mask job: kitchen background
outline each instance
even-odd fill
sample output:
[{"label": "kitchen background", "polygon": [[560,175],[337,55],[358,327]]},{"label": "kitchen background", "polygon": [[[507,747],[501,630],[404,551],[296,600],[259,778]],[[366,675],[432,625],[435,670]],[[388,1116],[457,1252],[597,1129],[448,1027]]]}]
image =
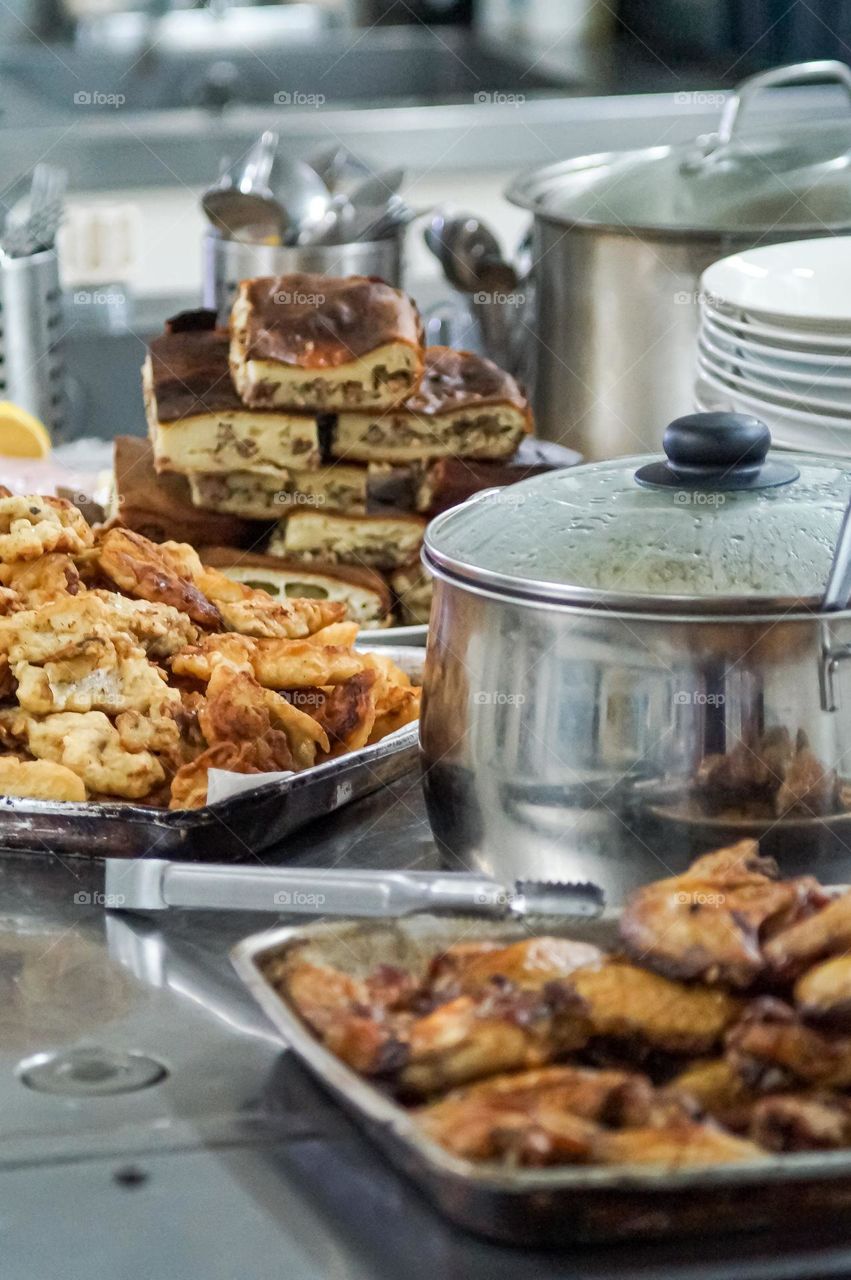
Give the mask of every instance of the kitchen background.
[{"label": "kitchen background", "polygon": [[[482,346],[482,322],[469,298],[451,288],[422,239],[433,207],[479,215],[497,235],[503,256],[522,268],[529,213],[505,200],[504,190],[517,172],[586,153],[689,142],[715,128],[729,87],[764,67],[806,58],[847,57],[851,11],[837,0],[790,3],[779,0],[592,0],[333,0],[257,6],[214,1],[204,8],[151,0],[144,8],[126,8],[114,0],[12,0],[0,8],[0,196],[8,209],[20,196],[37,161],[60,165],[68,173],[69,193],[59,247],[65,298],[61,325],[69,398],[57,439],[145,431],[137,378],[145,341],[172,311],[197,303],[202,291],[204,219],[199,198],[227,160],[236,164],[265,129],[278,131],[280,155],[292,160],[344,145],[377,172],[404,165],[403,196],[421,216],[407,228],[403,282],[431,318],[432,334],[472,348]],[[791,109],[805,122],[843,111],[841,89],[819,86],[762,94],[748,113],[753,127],[770,126]],[[520,287],[510,302],[522,327],[524,296]]]}]

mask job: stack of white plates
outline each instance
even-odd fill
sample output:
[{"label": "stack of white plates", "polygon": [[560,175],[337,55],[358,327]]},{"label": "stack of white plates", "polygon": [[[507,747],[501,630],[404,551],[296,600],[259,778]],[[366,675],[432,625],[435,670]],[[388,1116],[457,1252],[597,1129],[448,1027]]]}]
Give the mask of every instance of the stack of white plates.
[{"label": "stack of white plates", "polygon": [[794,241],[742,252],[716,262],[703,275],[701,285],[701,323],[698,344],[698,376],[696,402],[698,409],[730,409],[755,415],[769,425],[776,446],[851,457],[851,236]]}]

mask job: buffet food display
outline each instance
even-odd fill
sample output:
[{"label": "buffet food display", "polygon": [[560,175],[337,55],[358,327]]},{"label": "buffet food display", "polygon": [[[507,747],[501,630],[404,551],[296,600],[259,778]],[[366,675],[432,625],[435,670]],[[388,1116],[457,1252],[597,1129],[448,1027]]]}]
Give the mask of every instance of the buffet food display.
[{"label": "buffet food display", "polygon": [[123,800],[169,809],[198,809],[206,804],[209,771],[213,768],[239,774],[298,772],[369,745],[418,718],[419,690],[390,657],[356,651],[357,623],[345,620],[346,606],[338,600],[281,599],[229,577],[201,559],[191,545],[172,541],[156,544],[136,532],[117,527],[95,533],[72,503],[58,498],[19,497],[0,495],[0,744],[0,794],[74,802]]},{"label": "buffet food display", "polygon": [[150,344],[142,376],[151,444],[124,437],[116,441],[113,522],[157,540],[184,539],[199,547],[215,547],[220,570],[245,582],[246,549],[253,555],[250,577],[281,598],[305,596],[343,601],[349,618],[371,628],[427,623],[431,599],[430,577],[421,569],[419,554],[428,517],[477,492],[577,461],[570,451],[532,441],[529,405],[514,379],[486,358],[444,347],[423,347],[421,318],[410,297],[375,278],[295,275],[243,281],[227,329],[218,327],[213,311],[186,312],[173,318]]}]

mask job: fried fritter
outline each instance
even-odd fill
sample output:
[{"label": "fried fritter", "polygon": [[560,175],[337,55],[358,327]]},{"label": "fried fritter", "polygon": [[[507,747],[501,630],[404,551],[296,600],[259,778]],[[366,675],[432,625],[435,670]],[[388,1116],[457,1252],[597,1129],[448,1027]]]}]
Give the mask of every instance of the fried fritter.
[{"label": "fried fritter", "polygon": [[423,1132],[458,1157],[476,1160],[507,1159],[512,1165],[533,1166],[585,1162],[591,1157],[599,1125],[615,1128],[645,1124],[651,1120],[654,1089],[647,1078],[636,1073],[569,1066],[557,1066],[508,1075],[501,1075],[452,1092],[415,1113]]},{"label": "fried fritter", "polygon": [[698,860],[684,874],[644,886],[630,896],[620,920],[620,934],[629,955],[668,976],[746,988],[762,975],[767,966],[763,945],[768,936],[823,903],[823,894],[816,882],[808,877],[784,881],[775,880],[776,869],[770,861],[760,858],[755,841],[746,840]]},{"label": "fried fritter", "polygon": [[93,544],[92,531],[78,509],[62,498],[30,496],[0,496],[0,561],[7,562],[35,560],[50,552],[80,553]]},{"label": "fried fritter", "polygon": [[11,667],[17,686],[17,701],[23,710],[37,714],[68,711],[83,712],[98,710],[114,714],[124,711],[152,712],[171,700],[179,700],[179,694],[167,686],[165,673],[148,661],[143,649],[117,634],[114,640],[91,639],[68,645],[57,657],[38,666],[27,662],[17,662]]},{"label": "fried fritter", "polygon": [[376,680],[376,672],[364,670],[325,692],[313,711],[314,717],[326,735],[330,745],[326,752],[327,756],[334,757],[364,746],[370,737],[375,721],[375,703],[374,688]]},{"label": "fried fritter", "polygon": [[137,640],[151,656],[164,656],[174,648],[180,648],[197,637],[197,631],[185,616],[169,606],[127,599],[111,592],[82,590],[76,595],[59,596],[46,607],[24,609],[0,618],[0,653],[8,654],[12,662],[26,661],[37,665],[62,656],[69,646],[92,640],[109,642],[122,637],[129,643]]},{"label": "fried fritter", "polygon": [[221,614],[199,589],[190,577],[186,577],[178,560],[168,552],[168,544],[154,544],[135,532],[118,527],[108,530],[100,543],[99,560],[101,571],[122,590],[137,598],[172,605],[204,628],[218,630],[223,624]]},{"label": "fried fritter", "polygon": [[149,751],[130,752],[123,746],[118,730],[102,712],[68,713],[34,716],[19,710],[0,711],[5,732],[24,744],[34,757],[62,765],[82,779],[88,791],[136,800],[147,795],[164,780],[164,770],[158,759]]},{"label": "fried fritter", "polygon": [[204,636],[198,645],[188,647],[174,656],[171,665],[175,676],[186,676],[205,682],[209,680],[217,658],[223,658],[232,664],[252,671],[258,682],[266,688],[278,690],[336,685],[350,679],[365,668],[363,656],[339,646],[322,646],[307,640],[255,639],[234,634]]},{"label": "fried fritter", "polygon": [[0,756],[0,795],[56,801],[83,802],[87,799],[84,783],[78,775],[62,765],[45,760],[22,760],[13,756]]},{"label": "fried fritter", "polygon": [[17,595],[21,608],[33,608],[65,595],[75,595],[81,590],[81,578],[76,563],[70,555],[58,552],[52,552],[30,561],[18,561],[7,564],[0,564],[0,583]]},{"label": "fried fritter", "polygon": [[129,632],[144,648],[150,657],[157,660],[164,660],[184,647],[198,640],[199,630],[190,620],[187,615],[171,605],[139,599],[133,599],[111,592],[96,589],[88,593],[88,599],[97,598],[107,607],[110,624],[113,628]]},{"label": "fried fritter", "polygon": [[636,1043],[639,1048],[656,1049],[675,1054],[704,1054],[719,1044],[725,1031],[738,1016],[741,1006],[737,999],[718,989],[684,985],[625,962],[612,960],[575,971],[561,984],[577,997],[592,1036]]}]

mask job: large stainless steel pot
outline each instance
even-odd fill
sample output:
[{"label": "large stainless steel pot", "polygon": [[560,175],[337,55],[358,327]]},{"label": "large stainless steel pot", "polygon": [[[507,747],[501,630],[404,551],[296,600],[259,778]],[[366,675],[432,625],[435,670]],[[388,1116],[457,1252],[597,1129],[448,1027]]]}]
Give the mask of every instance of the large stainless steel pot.
[{"label": "large stainless steel pot", "polygon": [[792,126],[781,134],[752,134],[741,129],[744,111],[755,93],[764,88],[833,78],[851,92],[851,70],[840,62],[817,62],[769,71],[745,81],[726,103],[717,135],[690,148],[666,146],[585,156],[556,164],[517,179],[506,192],[509,199],[534,213],[529,287],[518,291],[531,299],[528,348],[523,352],[522,369],[529,380],[539,435],[573,446],[591,460],[653,449],[659,424],[673,417],[692,400],[700,275],[710,263],[735,251],[766,243],[851,230],[851,125]]},{"label": "large stainless steel pot", "polygon": [[[683,868],[696,853],[749,832],[748,824],[682,821],[681,807],[706,756],[755,742],[756,736],[774,727],[787,730],[792,742],[802,733],[825,770],[851,775],[851,612],[820,613],[819,602],[851,484],[851,473],[832,460],[782,454],[761,464],[768,432],[746,419],[746,450],[734,415],[697,415],[686,421],[693,436],[732,437],[732,445],[708,468],[683,452],[682,428],[667,437],[673,486],[644,489],[633,477],[648,458],[584,467],[483,495],[431,523],[423,556],[435,579],[421,727],[426,797],[433,831],[448,860],[501,876],[593,879],[617,902],[630,886]],[[796,812],[761,823],[762,844],[790,871],[816,870],[826,879],[845,880],[851,872],[851,816],[843,805],[823,815],[814,800]],[[749,480],[736,460],[750,451]]]}]

